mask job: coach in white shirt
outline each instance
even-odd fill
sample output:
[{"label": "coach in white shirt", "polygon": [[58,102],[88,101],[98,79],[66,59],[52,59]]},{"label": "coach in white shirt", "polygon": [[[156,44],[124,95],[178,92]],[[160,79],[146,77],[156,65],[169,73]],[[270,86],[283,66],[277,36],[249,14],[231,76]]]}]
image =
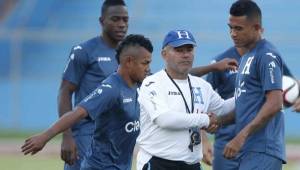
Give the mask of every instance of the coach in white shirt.
[{"label": "coach in white shirt", "polygon": [[211,85],[201,78],[188,74],[193,65],[194,55],[194,47],[196,47],[196,42],[192,34],[186,30],[176,30],[168,32],[164,40],[161,53],[165,61],[165,69],[158,72],[146,78],[141,86],[138,99],[141,105],[140,126],[140,134],[137,140],[140,148],[137,157],[137,170],[198,170],[202,167],[199,162],[202,158],[202,149],[201,136],[199,133],[201,128],[206,128],[210,125],[216,123],[214,114],[206,114],[213,113],[219,115],[230,112],[234,110],[234,99],[230,99],[225,101],[212,89]]}]

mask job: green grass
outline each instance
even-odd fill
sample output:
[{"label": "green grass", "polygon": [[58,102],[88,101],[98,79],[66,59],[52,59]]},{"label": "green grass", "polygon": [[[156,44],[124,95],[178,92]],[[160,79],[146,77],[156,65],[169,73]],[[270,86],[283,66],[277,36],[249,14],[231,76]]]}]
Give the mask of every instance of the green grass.
[{"label": "green grass", "polygon": [[[20,153],[14,153],[6,155],[0,154],[0,170],[63,170],[63,162],[60,160],[58,152],[57,155],[46,155],[42,153],[38,153],[37,155],[31,156],[25,156]],[[28,137],[36,133],[37,132],[32,132],[28,133],[13,131],[0,131],[0,146],[2,142],[7,143],[16,143],[19,148],[24,140]],[[284,166],[283,170],[300,170],[300,163],[296,164],[295,162],[289,162],[289,164]],[[300,139],[288,139],[286,143],[293,144],[300,144]],[[52,145],[60,145],[60,135],[56,139],[51,141]],[[202,164],[204,170],[211,170],[211,167]],[[135,162],[133,162],[133,170],[135,170]]]},{"label": "green grass", "polygon": [[[63,168],[63,162],[57,157],[59,156],[38,156],[40,155],[32,156],[13,155],[9,155],[3,156],[5,155],[0,155],[0,169],[3,170],[62,170]],[[285,165],[283,169],[286,170],[299,170],[298,166],[294,164],[289,164],[291,165]],[[204,170],[212,170],[210,169],[212,168],[205,165],[203,166]],[[133,170],[135,169],[134,167]]]},{"label": "green grass", "polygon": [[5,155],[0,155],[0,169],[3,170],[62,170],[63,168],[63,162],[55,156],[31,156],[13,155],[9,155],[3,156]]}]

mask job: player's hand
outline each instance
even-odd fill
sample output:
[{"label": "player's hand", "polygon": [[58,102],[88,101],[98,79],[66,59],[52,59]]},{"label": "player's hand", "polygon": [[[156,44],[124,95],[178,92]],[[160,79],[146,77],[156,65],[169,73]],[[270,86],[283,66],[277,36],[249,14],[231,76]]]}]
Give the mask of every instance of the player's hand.
[{"label": "player's hand", "polygon": [[292,107],[293,107],[293,111],[298,112],[300,112],[300,98],[299,96],[295,103]]},{"label": "player's hand", "polygon": [[70,165],[73,165],[78,158],[77,149],[76,144],[71,134],[64,134],[62,139],[61,150],[61,159],[66,163]]},{"label": "player's hand", "polygon": [[231,70],[235,70],[233,71],[237,70],[238,66],[238,62],[234,59],[228,58],[224,58],[226,59],[223,59],[215,63],[214,64],[215,70],[220,71]]},{"label": "player's hand", "polygon": [[224,157],[228,159],[233,159],[238,153],[244,144],[245,140],[246,139],[242,133],[240,133],[236,136],[228,143],[226,145],[223,152]]},{"label": "player's hand", "polygon": [[209,141],[207,140],[202,140],[203,144],[203,156],[202,161],[206,164],[210,166],[212,165],[213,155],[213,150],[211,145]]},{"label": "player's hand", "polygon": [[209,119],[210,119],[210,123],[208,127],[205,129],[203,130],[205,130],[209,133],[215,133],[217,130],[219,126],[218,125],[217,116],[213,113],[208,113]]},{"label": "player's hand", "polygon": [[25,142],[21,148],[23,153],[25,154],[23,155],[26,155],[30,153],[32,154],[30,155],[33,155],[43,149],[43,148],[47,142],[48,141],[48,137],[45,133],[41,133],[43,134],[33,136],[25,140]]}]

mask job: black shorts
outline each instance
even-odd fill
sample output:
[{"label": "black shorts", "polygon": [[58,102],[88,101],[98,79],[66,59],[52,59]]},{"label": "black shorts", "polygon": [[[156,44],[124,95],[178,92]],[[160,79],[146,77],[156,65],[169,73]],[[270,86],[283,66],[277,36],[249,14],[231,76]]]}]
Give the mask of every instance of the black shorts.
[{"label": "black shorts", "polygon": [[160,158],[154,156],[144,165],[142,170],[202,170],[201,165],[200,163],[192,164],[188,164],[182,161],[173,161]]}]

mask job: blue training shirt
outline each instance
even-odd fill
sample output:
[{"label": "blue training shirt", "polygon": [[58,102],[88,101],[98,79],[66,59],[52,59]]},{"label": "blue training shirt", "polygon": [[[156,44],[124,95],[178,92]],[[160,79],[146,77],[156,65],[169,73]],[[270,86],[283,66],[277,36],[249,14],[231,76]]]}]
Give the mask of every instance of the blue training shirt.
[{"label": "blue training shirt", "polygon": [[[234,96],[236,75],[237,71],[225,70],[227,71],[213,72],[212,72],[207,75],[206,79],[219,94],[223,99],[227,99],[232,97]],[[215,138],[214,147],[219,149],[223,149],[228,142],[235,137],[235,126],[233,123],[232,125],[224,126],[219,129],[218,130],[215,135]],[[223,60],[221,59],[230,58],[235,59],[239,64],[240,62],[241,56],[240,56],[235,47],[231,47],[224,52],[220,54],[214,58],[213,62],[217,62]],[[286,75],[293,77],[293,76],[285,63],[283,61],[283,74]]]},{"label": "blue training shirt", "polygon": [[[89,94],[107,77],[112,73],[116,71],[118,65],[115,56],[115,49],[108,47],[101,37],[98,36],[72,48],[69,58],[69,60],[63,74],[63,79],[68,81],[76,85],[77,89],[75,92],[75,98],[74,105],[76,105]],[[91,135],[94,130],[94,122],[88,118],[81,121],[72,127],[73,135]]]},{"label": "blue training shirt", "polygon": [[79,106],[84,108],[88,113],[91,119],[95,120],[95,129],[93,137],[92,145],[86,156],[86,160],[82,163],[83,168],[109,169],[131,170],[131,164],[133,151],[139,131],[140,123],[139,124],[140,107],[137,98],[137,86],[131,88],[127,86],[126,82],[122,79],[118,73],[114,73],[105,80],[103,81],[101,85],[81,102],[80,101]]},{"label": "blue training shirt", "polygon": [[[241,58],[235,84],[236,112],[236,129],[237,133],[254,119],[266,100],[265,95],[268,90],[277,90],[282,88],[282,60],[280,55],[272,44],[263,39],[258,42],[255,48],[250,51]],[[284,133],[284,116],[282,111],[279,111],[266,125],[248,137],[241,151],[242,154],[248,151],[262,152],[276,157],[284,161],[286,161]]]},{"label": "blue training shirt", "polygon": [[[207,75],[206,79],[219,94],[223,99],[227,99],[233,97],[234,95],[234,87],[236,76],[237,71],[227,70],[226,71],[218,72],[212,72]],[[235,126],[233,123],[232,125],[224,126],[219,129],[218,130],[215,135],[215,138],[214,147],[221,149],[223,149],[228,142],[235,136]],[[229,49],[217,56],[215,58],[213,62],[217,62],[225,58],[232,58],[238,61],[239,62],[241,57],[240,56],[237,51],[235,47],[234,47],[229,48]]]}]

